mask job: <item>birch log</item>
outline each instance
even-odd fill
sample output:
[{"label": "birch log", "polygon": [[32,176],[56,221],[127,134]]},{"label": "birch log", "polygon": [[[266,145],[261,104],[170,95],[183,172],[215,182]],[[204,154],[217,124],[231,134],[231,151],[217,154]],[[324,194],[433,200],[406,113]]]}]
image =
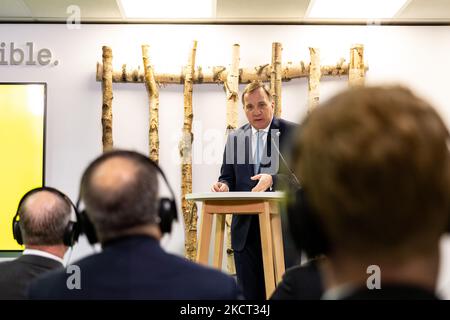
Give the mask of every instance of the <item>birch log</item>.
[{"label": "birch log", "polygon": [[282,54],[281,56],[282,51],[282,47],[281,43],[272,43],[272,58],[271,75],[270,79],[271,83],[271,90],[272,98],[274,102],[275,106],[274,115],[276,117],[280,117],[281,113],[282,104],[281,103],[281,93],[282,71],[282,60],[281,62]]},{"label": "birch log", "polygon": [[112,64],[112,48],[103,45],[102,49],[103,53],[102,55],[104,70],[102,74],[102,93],[103,97],[102,102],[102,138],[103,150],[104,152],[109,150],[113,147],[112,124],[112,102],[113,98],[112,85],[112,77],[113,73]]},{"label": "birch log", "polygon": [[185,225],[185,254],[188,259],[194,261],[196,257],[197,245],[197,209],[195,202],[186,200],[185,195],[192,192],[192,145],[193,137],[192,130],[193,112],[192,103],[193,81],[193,77],[195,66],[195,61],[197,41],[194,41],[193,47],[189,57],[188,63],[185,70],[184,97],[184,118],[182,139],[180,143],[179,149],[182,162],[182,170],[181,174],[182,180],[181,190],[182,202],[182,209]]},{"label": "birch log", "polygon": [[349,86],[360,86],[364,85],[365,79],[364,53],[364,47],[360,44],[356,44],[351,47],[350,52],[349,75]]},{"label": "birch log", "polygon": [[[226,67],[222,66],[204,67],[198,66],[194,73],[193,81],[195,84],[206,83],[212,83],[221,84],[225,82],[228,76],[228,71]],[[246,84],[254,80],[260,80],[266,82],[270,80],[271,70],[270,64],[265,64],[261,66],[240,68],[239,71],[240,76],[239,81],[240,84]],[[121,70],[117,70],[113,72],[113,82],[121,82],[144,83],[144,70],[139,66],[136,68],[132,68],[124,63]],[[302,61],[297,63],[289,62],[282,67],[282,81],[289,81],[293,79],[307,77],[309,76],[309,64]],[[339,76],[348,75],[349,64],[345,63],[345,59],[341,58],[335,65],[328,65],[320,67],[322,76]],[[183,84],[185,80],[183,70],[178,73],[173,74],[169,73],[158,73],[154,74],[156,83],[171,84]],[[96,77],[97,81],[102,81],[103,67],[102,63],[97,63]],[[365,70],[369,69],[366,65]]]},{"label": "birch log", "polygon": [[309,71],[310,73],[308,81],[308,112],[310,112],[318,105],[319,101],[319,92],[320,94],[319,88],[321,75],[320,60],[320,50],[316,48],[309,48],[310,54],[310,64]]},{"label": "birch log", "polygon": [[149,45],[142,45],[143,64],[144,66],[145,83],[147,90],[149,98],[150,107],[149,112],[149,153],[150,159],[157,163],[159,162],[159,136],[158,132],[159,122],[159,91],[154,75],[153,67],[150,60],[149,55]]},{"label": "birch log", "polygon": [[[238,123],[239,88],[239,72],[240,52],[240,48],[239,44],[234,44],[232,50],[232,58],[231,67],[225,85],[227,101],[227,124],[226,128],[228,136],[229,130],[236,130]],[[226,227],[227,241],[226,245],[227,261],[227,269],[230,274],[236,274],[234,259],[234,255],[231,246],[231,227],[232,215],[226,215]]]},{"label": "birch log", "polygon": [[227,99],[227,130],[231,130],[236,129],[238,121],[238,112],[239,92],[239,70],[240,52],[240,48],[239,44],[234,44],[232,51],[232,58],[231,69],[228,75],[227,80],[225,83],[225,87]]}]

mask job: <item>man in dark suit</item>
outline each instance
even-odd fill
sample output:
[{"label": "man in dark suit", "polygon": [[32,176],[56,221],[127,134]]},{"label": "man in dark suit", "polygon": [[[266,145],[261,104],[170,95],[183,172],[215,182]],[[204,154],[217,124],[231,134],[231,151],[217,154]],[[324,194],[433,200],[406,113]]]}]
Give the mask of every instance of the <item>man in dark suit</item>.
[{"label": "man in dark suit", "polygon": [[[229,133],[219,179],[212,187],[213,192],[244,191],[261,192],[281,189],[291,182],[292,177],[288,174],[289,170],[283,160],[280,161],[280,156],[279,152],[289,148],[290,140],[297,125],[281,119],[274,118],[274,103],[268,90],[261,81],[255,81],[246,86],[242,96],[242,101],[245,113],[249,122],[237,130]],[[235,215],[232,220],[231,233],[231,238],[238,281],[243,290],[244,296],[248,299],[265,299],[265,290],[258,215]],[[286,250],[285,258],[292,259],[287,261],[288,266],[295,263],[289,253],[295,251],[290,249]],[[287,237],[289,233],[283,232],[285,248],[292,242]]]},{"label": "man in dark suit", "polygon": [[[359,87],[340,93],[312,112],[304,123],[295,148],[298,152],[295,161],[295,173],[302,177],[303,199],[308,199],[308,211],[305,205],[297,213],[299,221],[310,221],[305,230],[323,230],[323,234],[316,233],[315,243],[323,243],[322,249],[327,257],[319,265],[325,290],[322,299],[436,299],[435,291],[439,268],[440,251],[439,246],[440,238],[448,229],[450,217],[450,158],[449,145],[450,137],[447,127],[433,107],[406,88],[396,86],[392,87]],[[312,219],[307,220],[305,214],[310,214],[317,222]]]},{"label": "man in dark suit", "polygon": [[20,219],[18,222],[19,241],[25,245],[25,249],[20,257],[12,261],[5,262],[0,264],[0,299],[25,299],[28,286],[38,276],[55,269],[63,269],[63,258],[68,247],[64,245],[63,240],[66,227],[69,223],[71,211],[71,205],[61,194],[47,190],[39,189],[28,193],[23,198],[18,209],[18,215]]},{"label": "man in dark suit", "polygon": [[[62,271],[51,273],[32,284],[29,297],[35,299],[238,299],[238,289],[234,279],[219,271],[207,268],[165,252],[160,246],[159,241],[166,226],[174,217],[163,204],[158,201],[158,183],[157,168],[146,156],[130,151],[114,151],[104,154],[93,162],[86,170],[81,181],[80,196],[85,205],[86,212],[79,215],[83,220],[82,226],[91,242],[97,236],[103,248],[102,252],[83,259],[76,263],[75,273],[66,273]],[[96,234],[88,232],[90,220]],[[65,284],[73,280],[72,287]]]}]

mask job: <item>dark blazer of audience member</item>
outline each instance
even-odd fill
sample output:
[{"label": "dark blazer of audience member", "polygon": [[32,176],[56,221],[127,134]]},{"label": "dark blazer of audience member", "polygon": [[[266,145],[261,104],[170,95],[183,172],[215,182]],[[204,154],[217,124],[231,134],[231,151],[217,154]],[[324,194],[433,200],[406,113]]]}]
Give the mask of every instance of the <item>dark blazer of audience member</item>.
[{"label": "dark blazer of audience member", "polygon": [[439,239],[447,229],[450,216],[450,170],[449,133],[446,126],[435,110],[425,101],[403,87],[365,87],[355,88],[337,95],[311,113],[304,124],[298,143],[299,156],[296,171],[302,178],[302,185],[315,214],[319,217],[331,246],[326,259],[321,265],[322,279],[327,290],[322,298],[327,299],[436,299],[435,291],[439,267]]},{"label": "dark blazer of audience member", "polygon": [[93,224],[103,248],[102,252],[83,259],[75,263],[80,269],[80,288],[69,290],[66,284],[69,275],[63,271],[50,274],[36,281],[31,287],[30,296],[35,299],[237,299],[238,292],[235,280],[222,272],[201,266],[186,259],[165,252],[160,245],[161,231],[159,226],[158,203],[158,180],[156,168],[149,164],[143,155],[132,152],[113,151],[103,155],[87,168],[82,178],[80,193],[89,219]]},{"label": "dark blazer of audience member", "polygon": [[317,258],[311,260],[304,264],[295,266],[287,269],[283,276],[282,281],[277,286],[269,300],[320,300],[324,292],[323,287],[322,280],[320,276],[319,264],[324,258]]},{"label": "dark blazer of audience member", "polygon": [[63,269],[63,257],[68,248],[63,244],[63,240],[65,229],[69,222],[71,211],[71,206],[66,199],[53,192],[42,190],[43,191],[32,192],[24,198],[19,209],[20,228],[25,249],[20,257],[12,261],[0,263],[0,299],[25,299],[27,290],[30,283],[39,276],[51,270],[58,269]]}]

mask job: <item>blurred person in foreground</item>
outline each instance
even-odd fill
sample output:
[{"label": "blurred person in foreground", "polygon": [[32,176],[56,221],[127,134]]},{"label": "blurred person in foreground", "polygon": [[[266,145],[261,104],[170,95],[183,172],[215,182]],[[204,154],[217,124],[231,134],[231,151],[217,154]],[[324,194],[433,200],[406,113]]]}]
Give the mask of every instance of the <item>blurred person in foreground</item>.
[{"label": "blurred person in foreground", "polygon": [[317,219],[329,245],[325,253],[327,257],[319,265],[325,291],[321,299],[437,299],[435,292],[439,266],[439,240],[448,229],[450,214],[450,172],[449,133],[446,126],[433,107],[407,89],[397,86],[387,87],[362,87],[354,88],[337,95],[313,111],[304,122],[296,143],[295,172],[301,179],[303,197],[308,200],[310,210]]}]

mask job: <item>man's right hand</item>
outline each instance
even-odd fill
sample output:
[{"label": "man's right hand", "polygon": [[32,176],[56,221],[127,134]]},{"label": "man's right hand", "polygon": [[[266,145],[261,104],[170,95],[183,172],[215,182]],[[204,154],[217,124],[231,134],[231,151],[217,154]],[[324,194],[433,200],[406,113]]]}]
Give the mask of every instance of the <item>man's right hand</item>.
[{"label": "man's right hand", "polygon": [[211,191],[214,192],[229,192],[229,188],[227,184],[221,182],[217,182],[212,186]]}]

